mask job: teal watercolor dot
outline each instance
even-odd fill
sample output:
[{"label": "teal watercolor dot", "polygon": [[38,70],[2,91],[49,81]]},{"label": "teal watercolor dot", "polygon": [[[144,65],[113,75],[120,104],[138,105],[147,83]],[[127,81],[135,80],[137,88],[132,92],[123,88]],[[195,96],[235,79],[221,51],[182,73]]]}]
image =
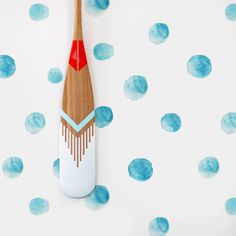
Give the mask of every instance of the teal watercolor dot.
[{"label": "teal watercolor dot", "polygon": [[109,125],[113,120],[113,113],[111,108],[106,106],[101,106],[95,109],[95,123],[98,128],[103,128]]},{"label": "teal watercolor dot", "polygon": [[149,30],[149,38],[152,43],[156,44],[160,44],[165,42],[169,36],[169,29],[167,25],[163,23],[157,23],[153,25]]},{"label": "teal watercolor dot", "polygon": [[60,69],[58,68],[53,68],[49,70],[48,75],[48,81],[53,84],[55,84],[61,82],[63,78],[63,75]]},{"label": "teal watercolor dot", "polygon": [[212,66],[211,62],[209,58],[203,55],[193,55],[189,60],[187,64],[187,66],[189,74],[190,74],[195,77],[201,79],[206,77],[210,74],[212,70]]},{"label": "teal watercolor dot", "polygon": [[105,43],[101,43],[97,44],[94,48],[94,55],[97,60],[102,60],[100,61],[106,60],[110,58],[114,55],[114,49],[112,45]]},{"label": "teal watercolor dot", "polygon": [[16,66],[15,62],[13,58],[7,55],[0,55],[0,78],[5,79],[10,77],[14,74],[16,70]]},{"label": "teal watercolor dot", "polygon": [[234,134],[236,131],[236,113],[234,112],[230,112],[226,114],[225,114],[222,119],[221,122],[221,127],[223,131],[227,134]]},{"label": "teal watercolor dot", "polygon": [[30,212],[34,215],[41,215],[47,212],[48,212],[49,208],[49,202],[45,199],[38,197],[33,199],[32,199],[29,204],[29,208]]},{"label": "teal watercolor dot", "polygon": [[163,129],[169,132],[176,132],[180,129],[182,124],[180,116],[174,113],[168,113],[164,115],[161,119],[161,125]]},{"label": "teal watercolor dot", "polygon": [[89,14],[93,16],[98,16],[102,14],[105,10],[107,10],[110,4],[109,0],[86,0],[85,5],[86,9],[88,13]]},{"label": "teal watercolor dot", "polygon": [[167,219],[163,217],[158,217],[154,219],[149,223],[149,235],[152,236],[164,236],[168,233],[169,229],[169,223]]},{"label": "teal watercolor dot", "polygon": [[49,15],[49,9],[46,5],[38,3],[33,5],[30,8],[29,12],[30,18],[34,21],[40,21],[46,19]]},{"label": "teal watercolor dot", "polygon": [[225,10],[225,14],[227,19],[231,21],[236,21],[236,4],[234,3],[229,5],[228,5]]},{"label": "teal watercolor dot", "polygon": [[130,177],[138,181],[146,181],[150,179],[153,174],[153,169],[152,164],[149,160],[142,158],[138,158],[133,160],[132,160],[128,167],[128,172]]},{"label": "teal watercolor dot", "polygon": [[94,189],[90,195],[86,198],[86,204],[90,209],[94,209],[95,210],[100,208],[106,204],[107,204],[110,198],[110,195],[108,189],[104,186],[100,185],[96,185]]},{"label": "teal watercolor dot", "polygon": [[40,132],[44,127],[46,125],[46,121],[44,115],[42,113],[36,112],[34,112],[32,113],[26,117],[25,122],[25,127],[28,132],[32,134],[36,134]]},{"label": "teal watercolor dot", "polygon": [[225,208],[226,212],[230,215],[236,215],[236,198],[231,198],[227,200],[225,204]]},{"label": "teal watercolor dot", "polygon": [[208,178],[214,177],[218,172],[220,167],[217,158],[213,157],[208,157],[204,158],[204,159],[200,161],[198,169],[199,169],[199,172],[203,177]]},{"label": "teal watercolor dot", "polygon": [[54,161],[53,164],[53,171],[55,176],[59,177],[60,164],[60,160],[58,159]]},{"label": "teal watercolor dot", "polygon": [[19,176],[22,173],[23,169],[23,163],[21,159],[22,158],[16,157],[8,157],[3,163],[2,170],[5,175],[10,178],[14,178]]},{"label": "teal watercolor dot", "polygon": [[148,84],[146,78],[142,76],[138,75],[134,75],[127,79],[124,84],[124,92],[127,98],[128,98],[131,100],[137,100],[143,97],[147,92],[148,88]]}]

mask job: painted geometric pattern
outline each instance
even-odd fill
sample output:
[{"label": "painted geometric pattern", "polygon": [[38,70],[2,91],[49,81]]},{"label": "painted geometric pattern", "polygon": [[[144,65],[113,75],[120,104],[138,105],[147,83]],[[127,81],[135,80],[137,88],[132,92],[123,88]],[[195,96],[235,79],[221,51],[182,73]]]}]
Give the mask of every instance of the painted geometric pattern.
[{"label": "painted geometric pattern", "polygon": [[[64,140],[67,144],[68,149],[70,149],[70,154],[73,155],[74,160],[76,163],[77,167],[79,167],[79,163],[81,162],[91,140],[94,135],[94,128],[95,130],[94,120],[95,114],[93,108],[92,111],[88,109],[84,113],[84,107],[82,107],[78,110],[77,105],[74,103],[78,102],[75,98],[73,101],[73,92],[66,97],[66,99],[71,99],[69,107],[75,105],[77,109],[75,113],[80,114],[80,120],[79,123],[75,121],[76,119],[76,114],[72,114],[75,116],[70,115],[64,110],[61,111],[62,125],[62,135],[64,138]],[[68,83],[73,80],[88,80],[89,78],[85,73],[84,77],[83,71],[87,65],[87,61],[84,46],[83,40],[73,40],[72,45],[69,61],[68,76],[67,74]],[[75,89],[74,90],[77,94],[83,90]],[[84,99],[80,95],[77,99]],[[76,83],[72,86],[78,85],[80,84]],[[88,104],[83,104],[85,107]],[[85,99],[90,100],[86,97]]]}]

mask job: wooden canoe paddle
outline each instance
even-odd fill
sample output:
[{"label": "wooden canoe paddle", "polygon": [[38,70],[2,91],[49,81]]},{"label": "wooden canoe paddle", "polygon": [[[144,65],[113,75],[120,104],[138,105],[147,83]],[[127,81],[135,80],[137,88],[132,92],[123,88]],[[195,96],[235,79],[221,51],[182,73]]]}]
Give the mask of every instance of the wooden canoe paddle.
[{"label": "wooden canoe paddle", "polygon": [[82,27],[81,0],[74,0],[75,2],[74,6],[75,10],[74,23],[74,32],[72,45],[64,88],[61,115],[60,149],[60,187],[65,194],[71,197],[79,198],[88,195],[93,189],[95,185],[96,173],[95,131],[95,123],[94,104],[92,88],[83,40]]}]

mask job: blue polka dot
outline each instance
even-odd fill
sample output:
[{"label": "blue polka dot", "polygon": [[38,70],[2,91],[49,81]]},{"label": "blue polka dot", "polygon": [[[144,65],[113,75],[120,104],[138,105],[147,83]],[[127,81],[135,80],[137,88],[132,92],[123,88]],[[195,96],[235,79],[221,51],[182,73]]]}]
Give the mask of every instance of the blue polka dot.
[{"label": "blue polka dot", "polygon": [[138,181],[146,181],[150,179],[153,174],[153,169],[152,164],[149,160],[142,158],[136,158],[138,159],[134,159],[129,165],[128,168],[129,176]]},{"label": "blue polka dot", "polygon": [[61,82],[63,78],[63,75],[60,69],[58,68],[52,68],[48,73],[48,78],[49,82],[55,84]]},{"label": "blue polka dot", "polygon": [[5,79],[10,77],[15,73],[16,69],[16,67],[15,62],[13,58],[7,55],[0,55],[0,78]]},{"label": "blue polka dot", "polygon": [[231,198],[227,200],[225,204],[225,208],[226,212],[230,215],[236,215],[236,198]]},{"label": "blue polka dot", "polygon": [[54,161],[53,166],[53,171],[55,176],[59,177],[60,164],[60,160],[58,159]]},{"label": "blue polka dot", "polygon": [[101,15],[109,6],[110,3],[109,0],[86,0],[85,5],[87,11],[90,15],[97,16]]},{"label": "blue polka dot", "polygon": [[86,205],[90,208],[95,210],[100,208],[106,204],[108,203],[110,197],[108,189],[104,186],[98,185],[96,185],[93,191],[86,199]]},{"label": "blue polka dot", "polygon": [[101,106],[95,109],[95,123],[97,127],[102,128],[103,128],[109,125],[113,120],[113,113],[111,108],[106,106]]},{"label": "blue polka dot", "polygon": [[156,44],[160,44],[165,42],[169,36],[169,29],[167,25],[163,23],[157,23],[151,27],[149,31],[149,38],[152,43]]},{"label": "blue polka dot", "polygon": [[164,236],[168,233],[169,229],[169,223],[167,219],[162,217],[158,217],[154,219],[149,223],[149,235],[152,236]]},{"label": "blue polka dot", "polygon": [[181,127],[181,119],[177,114],[173,113],[168,113],[164,115],[161,120],[161,125],[163,129],[169,132],[177,132]]},{"label": "blue polka dot", "polygon": [[209,58],[203,55],[195,55],[190,58],[187,64],[188,72],[193,76],[200,79],[203,78],[207,77],[211,72],[212,70],[212,66],[211,62]]},{"label": "blue polka dot", "polygon": [[221,127],[223,131],[227,134],[232,134],[236,132],[236,113],[232,112],[225,114],[222,119],[221,122]]},{"label": "blue polka dot", "polygon": [[110,58],[114,55],[114,50],[112,45],[105,43],[101,43],[97,44],[94,48],[94,55],[97,60],[106,60]]},{"label": "blue polka dot", "polygon": [[236,4],[234,3],[229,5],[228,5],[225,10],[225,14],[227,19],[231,21],[236,21]]},{"label": "blue polka dot", "polygon": [[201,175],[206,178],[210,178],[215,176],[218,172],[220,167],[217,158],[211,157],[208,157],[204,158],[204,159],[200,161],[199,166],[198,168]]},{"label": "blue polka dot", "polygon": [[139,75],[135,75],[126,80],[124,86],[124,92],[127,98],[128,98],[131,100],[137,100],[141,98],[146,94],[148,89],[148,85],[146,80],[145,77]]},{"label": "blue polka dot", "polygon": [[25,127],[28,132],[32,134],[35,134],[40,132],[44,127],[46,123],[46,121],[44,115],[41,113],[35,112],[33,113],[32,113],[28,116],[26,117],[25,122]]},{"label": "blue polka dot", "polygon": [[49,15],[49,9],[46,5],[38,3],[39,4],[35,4],[30,7],[29,14],[31,19],[35,21],[40,21],[46,19]]},{"label": "blue polka dot", "polygon": [[34,215],[40,215],[45,213],[48,212],[49,208],[49,203],[46,199],[40,198],[35,198],[31,200],[29,204],[29,208],[30,212]]},{"label": "blue polka dot", "polygon": [[12,178],[18,177],[22,172],[23,170],[23,163],[21,159],[22,158],[16,157],[10,157],[4,161],[2,168],[3,172],[7,177]]}]

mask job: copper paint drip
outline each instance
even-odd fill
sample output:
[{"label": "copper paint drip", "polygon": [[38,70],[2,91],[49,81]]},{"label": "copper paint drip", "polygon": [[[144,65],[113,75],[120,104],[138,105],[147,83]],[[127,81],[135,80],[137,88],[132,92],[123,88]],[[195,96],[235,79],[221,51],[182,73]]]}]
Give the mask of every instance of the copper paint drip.
[{"label": "copper paint drip", "polygon": [[[75,134],[76,133],[72,132],[62,123],[62,135],[64,138],[66,144],[67,142],[67,148],[70,150],[70,154],[73,155],[73,159],[76,163],[77,167],[79,167],[79,163],[83,160],[83,156],[85,155],[86,151],[87,148],[88,150],[89,144],[90,142],[91,144],[92,136],[94,136],[94,122],[92,122],[92,124],[80,134],[80,132]],[[92,133],[91,131],[92,129]]]}]

